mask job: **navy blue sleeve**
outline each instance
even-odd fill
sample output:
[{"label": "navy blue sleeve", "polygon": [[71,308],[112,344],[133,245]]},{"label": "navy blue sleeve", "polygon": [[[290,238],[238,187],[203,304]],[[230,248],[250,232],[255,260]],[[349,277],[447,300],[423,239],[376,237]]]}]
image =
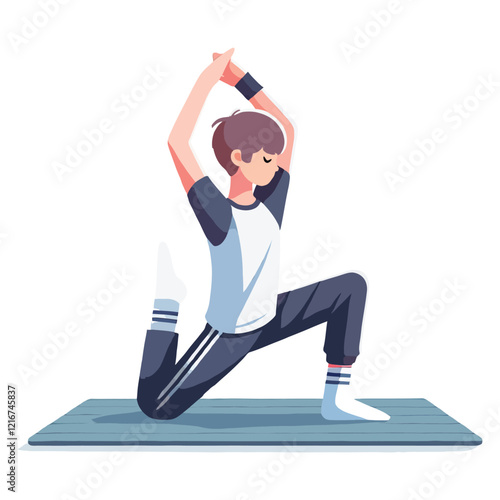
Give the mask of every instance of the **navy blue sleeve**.
[{"label": "navy blue sleeve", "polygon": [[289,185],[289,180],[290,176],[288,172],[281,168],[279,168],[270,183],[264,186],[256,186],[254,190],[254,196],[264,204],[274,216],[280,228],[282,223],[285,203]]},{"label": "navy blue sleeve", "polygon": [[196,181],[187,193],[189,201],[200,224],[208,240],[215,246],[220,245],[224,240],[229,230],[232,218],[231,205],[218,189],[208,176],[206,176]]}]

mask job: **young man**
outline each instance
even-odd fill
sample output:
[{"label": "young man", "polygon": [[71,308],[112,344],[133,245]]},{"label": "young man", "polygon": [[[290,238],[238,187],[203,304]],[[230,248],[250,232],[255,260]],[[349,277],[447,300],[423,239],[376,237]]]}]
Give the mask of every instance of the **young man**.
[{"label": "young man", "polygon": [[[173,272],[166,246],[159,247],[157,289],[151,329],[147,331],[137,397],[139,406],[146,415],[158,419],[171,419],[179,416],[231,370],[249,353],[322,323],[326,323],[325,351],[328,368],[321,414],[328,420],[388,420],[389,416],[354,399],[350,391],[351,366],[358,354],[366,294],[366,282],[359,274],[349,273],[277,295],[279,264],[279,236],[289,182],[294,134],[292,124],[272,101],[249,73],[245,73],[230,61],[234,48],[221,55],[214,53],[214,60],[203,72],[194,86],[171,132],[168,143],[176,167],[190,203],[207,238],[212,259],[212,287],[205,328],[181,359],[176,363],[177,337],[175,325],[184,290]],[[235,113],[214,122],[213,148],[218,161],[231,177],[229,196],[225,198],[198,164],[189,144],[198,116],[211,89],[219,80],[235,87],[258,111]]]}]

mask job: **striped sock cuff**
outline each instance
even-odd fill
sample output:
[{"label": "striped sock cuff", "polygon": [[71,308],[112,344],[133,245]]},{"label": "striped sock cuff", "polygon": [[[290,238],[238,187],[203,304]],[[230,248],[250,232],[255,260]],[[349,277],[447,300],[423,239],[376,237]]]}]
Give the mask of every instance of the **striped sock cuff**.
[{"label": "striped sock cuff", "polygon": [[174,332],[177,321],[179,308],[179,303],[173,300],[167,299],[155,299],[152,320],[151,329],[156,330],[170,331]]},{"label": "striped sock cuff", "polygon": [[333,367],[329,366],[327,371],[326,382],[327,384],[340,385],[349,385],[350,380],[351,376],[351,367]]}]

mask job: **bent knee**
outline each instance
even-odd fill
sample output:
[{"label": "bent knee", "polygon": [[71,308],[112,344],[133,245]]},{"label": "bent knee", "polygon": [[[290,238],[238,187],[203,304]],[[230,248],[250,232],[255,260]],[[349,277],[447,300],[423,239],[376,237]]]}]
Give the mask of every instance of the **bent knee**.
[{"label": "bent knee", "polygon": [[347,283],[350,290],[351,290],[355,293],[366,294],[367,290],[367,283],[365,278],[361,274],[354,272],[344,274],[343,276]]},{"label": "bent knee", "polygon": [[138,397],[137,400],[138,405],[142,412],[147,416],[154,419],[166,420],[170,420],[176,418],[183,412],[179,405],[177,405],[166,403],[163,405],[155,399],[147,399],[143,397]]}]

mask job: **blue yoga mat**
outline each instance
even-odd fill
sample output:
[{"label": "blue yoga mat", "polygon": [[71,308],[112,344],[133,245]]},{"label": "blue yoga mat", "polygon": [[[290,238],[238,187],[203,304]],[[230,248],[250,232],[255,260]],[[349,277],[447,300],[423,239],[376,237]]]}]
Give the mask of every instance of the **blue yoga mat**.
[{"label": "blue yoga mat", "polygon": [[481,438],[425,399],[363,399],[359,400],[392,415],[388,422],[333,422],[325,420],[320,414],[321,399],[201,399],[177,419],[169,420],[154,420],[144,415],[134,399],[89,399],[41,430],[30,438],[28,443],[33,446],[107,446],[120,447],[172,445],[201,446],[264,446],[268,445],[321,446],[475,446],[481,444]]}]

